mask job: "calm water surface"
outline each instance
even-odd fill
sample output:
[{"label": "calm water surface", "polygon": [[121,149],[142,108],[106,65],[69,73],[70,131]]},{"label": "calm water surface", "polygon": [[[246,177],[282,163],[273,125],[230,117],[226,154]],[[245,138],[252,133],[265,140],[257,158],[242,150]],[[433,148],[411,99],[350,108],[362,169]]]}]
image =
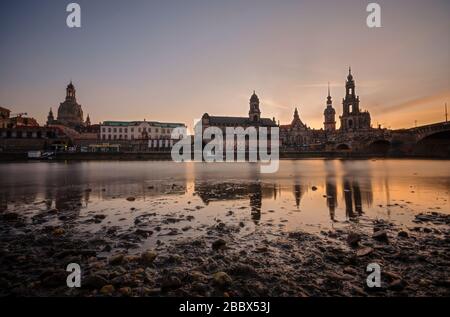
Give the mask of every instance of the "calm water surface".
[{"label": "calm water surface", "polygon": [[[75,221],[81,231],[95,233],[113,226],[119,226],[125,230],[135,225],[135,219],[140,216],[152,218],[152,226],[162,225],[157,239],[169,238],[171,230],[177,229],[184,235],[200,234],[219,221],[231,226],[237,226],[241,222],[246,224],[244,234],[262,227],[280,231],[304,230],[310,232],[318,232],[344,226],[364,226],[376,218],[389,220],[408,229],[416,213],[432,211],[450,213],[450,161],[416,160],[311,160],[282,160],[277,174],[260,174],[259,164],[245,163],[211,163],[133,162],[22,163],[0,164],[0,212],[9,211],[21,212],[30,219],[35,215],[55,208],[60,213],[67,213],[67,217],[55,217],[54,222]],[[107,215],[101,224],[88,220],[97,214]],[[192,216],[190,221],[170,222],[168,218],[184,218]],[[135,201],[128,201],[127,197],[134,197]]]}]

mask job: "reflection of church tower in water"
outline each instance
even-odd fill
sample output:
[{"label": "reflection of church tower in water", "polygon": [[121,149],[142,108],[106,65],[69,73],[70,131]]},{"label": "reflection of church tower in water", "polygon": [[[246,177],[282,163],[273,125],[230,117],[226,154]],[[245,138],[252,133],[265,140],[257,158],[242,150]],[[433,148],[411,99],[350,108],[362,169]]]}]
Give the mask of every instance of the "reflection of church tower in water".
[{"label": "reflection of church tower in water", "polygon": [[254,183],[250,185],[249,186],[249,193],[251,212],[251,217],[255,224],[258,224],[261,219],[262,197],[262,187],[260,183]]},{"label": "reflection of church tower in water", "polygon": [[326,193],[326,203],[329,210],[330,218],[333,221],[335,221],[335,215],[336,209],[338,205],[337,198],[336,170],[335,163],[334,161],[325,160],[324,163],[325,175],[325,179],[326,185],[325,183]]},{"label": "reflection of church tower in water", "polygon": [[326,180],[326,186],[327,206],[329,210],[330,216],[330,218],[333,222],[335,219],[335,211],[337,207],[337,190],[336,181],[334,177],[330,176],[327,175]]},{"label": "reflection of church tower in water", "polygon": [[346,206],[346,212],[347,218],[353,218],[360,216],[364,213],[363,207],[370,208],[373,200],[373,195],[371,179],[371,166],[366,162],[360,162],[357,170],[351,168],[344,162],[342,162],[342,167],[344,172],[343,181],[344,199]]},{"label": "reflection of church tower in water", "polygon": [[346,207],[346,215],[348,219],[354,218],[363,214],[362,201],[362,196],[360,186],[358,181],[350,181],[349,177],[344,177],[343,185],[344,193],[344,199]]},{"label": "reflection of church tower in water", "polygon": [[352,195],[351,184],[348,178],[346,177],[345,176],[343,183],[344,198],[345,204],[346,213],[346,217],[349,219],[354,217],[353,210],[353,202]]},{"label": "reflection of church tower in water", "polygon": [[301,200],[304,194],[304,191],[301,185],[299,184],[295,184],[294,187],[294,193],[295,201],[297,209],[301,208],[300,207]]},{"label": "reflection of church tower in water", "polygon": [[356,181],[354,181],[352,185],[353,185],[353,196],[355,204],[355,210],[358,214],[359,216],[362,215],[363,212],[362,207],[362,198],[360,186],[358,182]]}]

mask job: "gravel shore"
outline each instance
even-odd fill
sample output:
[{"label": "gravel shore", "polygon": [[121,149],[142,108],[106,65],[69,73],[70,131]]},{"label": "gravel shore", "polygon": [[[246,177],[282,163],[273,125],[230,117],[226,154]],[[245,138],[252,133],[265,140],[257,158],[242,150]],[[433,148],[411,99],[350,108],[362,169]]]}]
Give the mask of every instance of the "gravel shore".
[{"label": "gravel shore", "polygon": [[[246,232],[247,223],[226,224],[220,221],[206,229],[204,234],[190,238],[185,233],[195,229],[192,216],[179,219],[167,216],[152,222],[152,214],[136,217],[132,228],[125,233],[113,226],[93,235],[79,232],[74,220],[63,211],[53,209],[26,219],[19,210],[0,213],[0,295],[31,296],[223,296],[227,297],[256,296],[450,296],[450,216],[435,212],[420,213],[415,216],[414,226],[406,228],[382,220],[372,219],[370,225],[325,231],[315,234],[300,231],[286,232],[274,230],[269,226],[261,226]],[[381,267],[382,284],[380,288],[368,288],[366,283],[368,263],[378,263]],[[81,288],[68,288],[66,266],[70,263],[78,263],[82,270]],[[167,232],[177,238],[170,241],[156,240],[156,246],[146,250],[144,241],[159,235],[163,226],[168,227],[182,221],[181,229],[173,228]],[[102,223],[108,216],[96,214],[89,220],[93,223]],[[63,225],[54,225],[52,221],[56,217],[64,219]]]}]

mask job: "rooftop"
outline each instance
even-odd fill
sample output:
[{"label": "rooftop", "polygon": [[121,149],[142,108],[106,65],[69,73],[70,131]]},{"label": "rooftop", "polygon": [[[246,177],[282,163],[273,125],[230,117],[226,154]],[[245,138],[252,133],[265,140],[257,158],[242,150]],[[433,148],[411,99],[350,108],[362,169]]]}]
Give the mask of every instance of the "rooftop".
[{"label": "rooftop", "polygon": [[151,126],[165,128],[170,128],[183,127],[186,125],[182,123],[167,123],[152,121],[104,121],[102,125],[105,126],[121,126],[125,127],[132,126],[137,126],[143,123],[147,123]]},{"label": "rooftop", "polygon": [[11,111],[10,110],[3,107],[0,107],[0,112],[6,112],[10,113]]},{"label": "rooftop", "polygon": [[208,114],[209,119],[209,123],[212,125],[255,125],[272,126],[276,126],[276,124],[272,119],[266,118],[261,118],[258,122],[254,122],[252,121],[247,117],[239,117],[217,116],[209,116]]}]

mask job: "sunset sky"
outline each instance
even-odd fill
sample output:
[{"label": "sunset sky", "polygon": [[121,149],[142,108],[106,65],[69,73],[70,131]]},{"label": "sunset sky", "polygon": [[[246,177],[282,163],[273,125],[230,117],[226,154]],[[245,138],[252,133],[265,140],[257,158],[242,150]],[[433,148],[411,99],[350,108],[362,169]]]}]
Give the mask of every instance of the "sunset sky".
[{"label": "sunset sky", "polygon": [[66,5],[73,1],[51,0],[6,0],[0,2],[0,105],[16,112],[26,112],[44,125],[50,106],[56,112],[60,102],[64,100],[66,84],[72,79],[77,89],[77,99],[93,123],[108,120],[148,120],[191,123],[207,111],[211,115],[247,116],[250,94],[255,89],[260,98],[262,117],[277,118],[283,125],[291,121],[294,107],[298,107],[301,119],[313,128],[321,128],[327,92],[327,82],[330,81],[334,106],[339,115],[342,111],[342,101],[348,66],[352,67],[362,108],[371,111],[373,126],[379,123],[392,128],[412,127],[416,119],[420,125],[444,120],[444,104],[450,100],[450,0],[413,0],[377,1],[382,7],[382,28],[371,29],[366,26],[366,5],[372,1],[350,0],[123,0],[78,0],[82,10],[82,28],[70,30],[66,25]]}]

